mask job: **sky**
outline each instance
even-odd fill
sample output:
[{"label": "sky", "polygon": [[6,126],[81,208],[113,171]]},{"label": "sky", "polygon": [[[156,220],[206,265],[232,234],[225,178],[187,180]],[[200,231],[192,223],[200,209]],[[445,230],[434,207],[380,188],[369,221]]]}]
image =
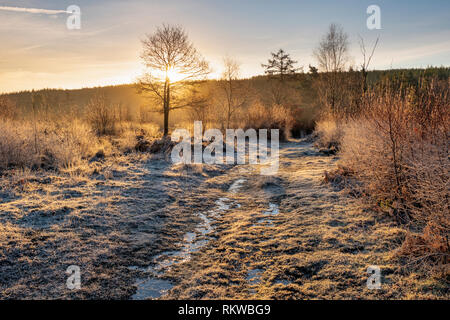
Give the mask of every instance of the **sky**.
[{"label": "sky", "polygon": [[[163,23],[176,24],[183,26],[196,47],[210,63],[213,70],[210,77],[215,78],[220,76],[223,57],[227,56],[235,58],[241,65],[241,77],[248,77],[264,73],[260,63],[266,62],[272,52],[282,48],[307,71],[309,64],[317,65],[313,56],[313,51],[331,23],[339,23],[349,35],[351,63],[356,65],[362,62],[357,38],[362,35],[368,47],[380,36],[380,42],[371,65],[371,69],[405,68],[450,65],[450,0],[431,0],[427,1],[405,0],[223,0],[52,0],[0,1],[0,93],[45,88],[65,88],[69,89],[127,83],[132,83],[145,69],[139,57],[142,49],[141,40]],[[65,23],[69,15],[66,11],[68,5],[78,5],[81,10],[81,30],[68,30]],[[381,10],[381,30],[368,30],[366,21],[369,16],[366,11],[369,5],[378,5]]]}]

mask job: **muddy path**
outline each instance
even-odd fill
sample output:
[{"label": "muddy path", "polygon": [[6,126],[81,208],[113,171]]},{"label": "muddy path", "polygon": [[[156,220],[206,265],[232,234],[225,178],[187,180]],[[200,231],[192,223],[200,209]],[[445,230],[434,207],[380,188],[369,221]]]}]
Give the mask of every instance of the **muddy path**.
[{"label": "muddy path", "polygon": [[[405,277],[397,272],[398,265],[390,263],[393,250],[399,245],[404,236],[404,231],[396,227],[389,217],[384,218],[368,210],[363,210],[360,202],[339,187],[324,183],[324,172],[336,168],[337,157],[328,157],[318,153],[309,142],[289,142],[281,145],[279,173],[274,176],[261,176],[259,166],[242,165],[229,168],[220,174],[207,178],[196,188],[186,195],[183,205],[195,219],[173,250],[167,250],[153,257],[149,266],[133,266],[131,269],[142,273],[135,283],[137,290],[132,299],[318,299],[401,298],[412,291]],[[372,265],[382,267],[384,287],[376,292],[367,288],[367,268]]]},{"label": "muddy path", "polygon": [[[19,299],[232,299],[402,298],[428,296],[416,278],[411,286],[410,276],[398,272],[391,254],[406,234],[388,217],[383,217],[361,208],[359,201],[333,185],[323,183],[323,172],[335,168],[337,158],[320,155],[308,141],[282,143],[280,151],[280,168],[278,174],[270,177],[262,176],[257,166],[171,165],[166,159],[137,155],[125,156],[103,164],[89,176],[77,177],[46,175],[29,177],[15,187],[6,188],[2,183],[0,210],[0,298]],[[375,292],[366,288],[367,268],[370,264],[380,266],[383,271],[383,288]],[[66,270],[71,265],[79,266],[81,271],[81,290],[68,290]]]},{"label": "muddy path", "polygon": [[[438,281],[431,285],[427,275],[403,273],[394,254],[404,238],[406,232],[397,226],[391,217],[381,215],[363,206],[361,202],[341,186],[324,183],[324,172],[335,169],[339,158],[321,155],[308,141],[282,143],[280,153],[280,169],[276,175],[270,177],[262,176],[257,166],[246,165],[233,167],[220,176],[210,178],[205,181],[207,188],[213,189],[214,208],[195,210],[192,214],[206,218],[209,232],[202,232],[201,223],[194,237],[185,237],[184,246],[190,254],[181,261],[167,265],[157,279],[151,276],[138,283],[137,299],[148,298],[151,291],[151,298],[170,299],[374,299],[441,298],[448,295],[447,284]],[[367,285],[369,266],[378,266],[382,271],[382,286],[380,290],[368,290]]]}]

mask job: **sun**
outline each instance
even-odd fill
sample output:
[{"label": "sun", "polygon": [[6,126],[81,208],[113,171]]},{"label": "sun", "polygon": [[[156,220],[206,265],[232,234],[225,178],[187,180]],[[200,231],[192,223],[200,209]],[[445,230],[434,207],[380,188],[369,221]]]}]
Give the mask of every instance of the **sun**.
[{"label": "sun", "polygon": [[183,80],[185,77],[185,75],[178,72],[175,68],[172,68],[167,71],[167,75],[171,83],[172,82],[177,82]]}]

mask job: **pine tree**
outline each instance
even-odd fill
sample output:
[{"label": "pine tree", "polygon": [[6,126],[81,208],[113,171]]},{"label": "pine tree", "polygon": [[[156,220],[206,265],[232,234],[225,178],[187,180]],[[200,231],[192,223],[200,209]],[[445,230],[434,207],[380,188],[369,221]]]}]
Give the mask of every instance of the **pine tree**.
[{"label": "pine tree", "polygon": [[291,59],[289,54],[284,51],[285,50],[280,49],[277,53],[271,53],[272,57],[273,58],[269,59],[267,64],[262,64],[262,67],[265,68],[265,74],[278,77],[282,81],[285,79],[286,75],[291,75],[296,73],[299,69],[295,68],[294,65],[298,62]]}]

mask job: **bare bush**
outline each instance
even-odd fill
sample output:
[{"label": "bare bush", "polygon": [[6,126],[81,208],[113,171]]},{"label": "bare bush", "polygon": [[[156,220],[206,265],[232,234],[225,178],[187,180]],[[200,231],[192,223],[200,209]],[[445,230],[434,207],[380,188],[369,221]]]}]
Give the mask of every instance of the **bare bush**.
[{"label": "bare bush", "polygon": [[87,120],[90,124],[93,130],[99,135],[111,135],[116,133],[117,128],[118,118],[116,112],[116,106],[112,105],[108,103],[106,98],[102,95],[97,95],[89,101],[86,107],[86,114]]},{"label": "bare bush", "polygon": [[435,268],[448,270],[450,251],[448,236],[450,231],[449,180],[450,159],[449,154],[449,142],[450,104],[448,92],[448,82],[431,81],[421,83],[419,87],[406,88],[392,84],[385,84],[370,92],[365,98],[364,115],[357,120],[350,121],[345,127],[341,142],[341,153],[344,164],[352,169],[359,180],[363,182],[364,190],[378,204],[379,208],[393,215],[401,223],[408,223],[411,232],[400,253],[411,258],[416,263]]},{"label": "bare bush", "polygon": [[0,120],[0,169],[6,169],[14,166],[25,167],[31,167],[33,164],[38,163],[39,159],[38,155],[34,151],[34,144],[33,131],[30,126],[18,125],[17,123],[10,121]]}]

